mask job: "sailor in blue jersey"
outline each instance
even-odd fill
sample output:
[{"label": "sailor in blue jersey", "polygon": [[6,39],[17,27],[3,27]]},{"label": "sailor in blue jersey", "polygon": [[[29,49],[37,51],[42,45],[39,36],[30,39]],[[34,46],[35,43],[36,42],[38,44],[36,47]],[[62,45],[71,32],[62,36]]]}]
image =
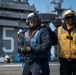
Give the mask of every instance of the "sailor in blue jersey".
[{"label": "sailor in blue jersey", "polygon": [[26,63],[23,69],[22,75],[49,75],[49,66],[48,61],[49,63],[48,57],[48,53],[51,48],[51,38],[49,33],[47,29],[40,26],[41,23],[39,17],[38,18],[38,14],[34,13],[31,13],[29,14],[28,14],[26,22],[29,26],[28,32],[27,30],[24,34],[24,36],[23,41],[25,45],[22,45],[22,47],[19,47],[19,51],[18,49],[19,53],[23,54],[21,53],[23,53],[25,58],[24,59],[25,63]]},{"label": "sailor in blue jersey", "polygon": [[[22,47],[21,46],[25,44],[22,42],[23,35],[25,31],[26,30],[19,29],[17,33],[18,39],[18,47]],[[24,61],[24,55],[18,52],[16,56],[16,61],[18,62],[22,62],[22,67],[23,69],[25,64]]]}]

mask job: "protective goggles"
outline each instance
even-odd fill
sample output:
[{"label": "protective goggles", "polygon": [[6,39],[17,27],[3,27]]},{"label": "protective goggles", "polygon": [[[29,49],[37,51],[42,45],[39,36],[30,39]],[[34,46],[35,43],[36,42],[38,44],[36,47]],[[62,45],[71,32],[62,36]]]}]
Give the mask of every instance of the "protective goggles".
[{"label": "protective goggles", "polygon": [[37,22],[38,20],[38,18],[36,17],[31,17],[27,19],[29,20],[27,21],[31,22],[32,21]]},{"label": "protective goggles", "polygon": [[64,18],[67,20],[72,19],[73,21],[75,17],[74,16],[74,15],[69,15]]}]

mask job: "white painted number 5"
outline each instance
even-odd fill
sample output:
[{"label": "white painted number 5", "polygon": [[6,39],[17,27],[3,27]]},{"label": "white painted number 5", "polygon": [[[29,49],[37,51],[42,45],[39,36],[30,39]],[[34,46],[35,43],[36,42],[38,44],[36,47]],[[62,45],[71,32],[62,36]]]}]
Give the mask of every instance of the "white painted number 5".
[{"label": "white painted number 5", "polygon": [[7,34],[6,31],[9,30],[10,31],[15,29],[10,27],[9,28],[5,27],[3,27],[3,40],[8,40],[6,41],[10,40],[11,42],[10,47],[11,45],[10,49],[8,49],[5,47],[3,47],[3,51],[6,52],[10,53],[14,51],[14,41],[13,37],[9,37],[5,35]]}]

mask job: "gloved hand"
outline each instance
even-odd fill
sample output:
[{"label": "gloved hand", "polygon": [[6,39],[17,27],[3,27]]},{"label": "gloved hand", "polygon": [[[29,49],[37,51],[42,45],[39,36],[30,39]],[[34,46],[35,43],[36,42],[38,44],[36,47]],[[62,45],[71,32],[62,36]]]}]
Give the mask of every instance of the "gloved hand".
[{"label": "gloved hand", "polygon": [[24,48],[25,50],[24,45],[22,45],[22,46],[18,48],[18,53],[23,54]]},{"label": "gloved hand", "polygon": [[18,53],[22,54],[26,55],[25,54],[30,52],[32,49],[30,45],[28,44],[26,44],[18,48]]},{"label": "gloved hand", "polygon": [[32,49],[30,45],[28,44],[25,45],[25,50],[28,51],[30,51]]}]

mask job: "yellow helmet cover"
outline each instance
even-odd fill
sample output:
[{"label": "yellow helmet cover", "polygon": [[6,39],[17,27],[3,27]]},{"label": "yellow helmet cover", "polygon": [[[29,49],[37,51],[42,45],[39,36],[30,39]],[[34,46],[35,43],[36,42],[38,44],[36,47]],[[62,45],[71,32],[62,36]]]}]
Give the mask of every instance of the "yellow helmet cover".
[{"label": "yellow helmet cover", "polygon": [[75,15],[75,12],[72,10],[68,10],[64,13],[64,17],[66,17],[68,15]]}]

